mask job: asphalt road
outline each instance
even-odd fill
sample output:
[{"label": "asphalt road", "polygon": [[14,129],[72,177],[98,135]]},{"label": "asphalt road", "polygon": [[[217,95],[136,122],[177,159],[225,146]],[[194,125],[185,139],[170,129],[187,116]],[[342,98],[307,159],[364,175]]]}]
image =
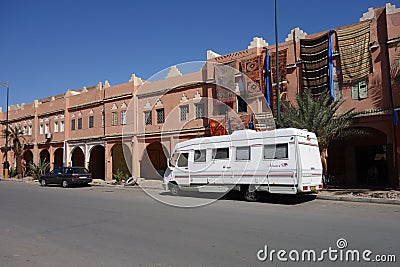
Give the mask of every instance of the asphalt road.
[{"label": "asphalt road", "polygon": [[[347,247],[342,249],[343,253],[350,249],[362,252],[367,249],[373,252],[368,258],[373,259],[378,254],[395,255],[398,263],[385,263],[369,262],[366,266],[398,266],[400,242],[400,206],[379,204],[340,202],[319,200],[284,198],[275,198],[257,203],[244,202],[234,195],[206,206],[198,208],[178,208],[169,206],[156,201],[138,189],[124,189],[93,187],[77,188],[41,187],[37,185],[0,181],[0,266],[108,266],[263,266],[298,265],[364,266],[366,262],[331,261],[325,253],[324,261],[311,264],[307,261],[294,263],[287,255],[294,249],[301,253],[306,249],[316,251],[318,259],[322,250],[331,248],[340,251],[337,246],[337,239],[344,238],[347,242]],[[280,262],[275,254],[272,262],[269,257],[264,261],[258,260],[257,254],[266,244],[269,250],[285,250],[289,263]],[[199,197],[179,197],[184,201],[194,201]],[[163,198],[177,198],[162,193]],[[159,195],[158,191],[152,189],[152,194]],[[296,254],[292,252],[292,258],[296,260]],[[260,258],[266,255],[261,251]]]}]

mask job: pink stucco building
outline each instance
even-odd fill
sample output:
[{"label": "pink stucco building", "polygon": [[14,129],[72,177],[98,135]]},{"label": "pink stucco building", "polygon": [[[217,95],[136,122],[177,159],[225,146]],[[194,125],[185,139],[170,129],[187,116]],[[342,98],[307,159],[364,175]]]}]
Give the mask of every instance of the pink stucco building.
[{"label": "pink stucco building", "polygon": [[[207,51],[207,64],[198,70],[182,74],[181,66],[172,66],[161,79],[145,81],[133,75],[126,84],[111,85],[106,81],[90,87],[67,91],[63,94],[9,107],[9,126],[20,126],[25,131],[27,140],[24,156],[26,162],[37,162],[41,157],[50,160],[51,168],[64,165],[76,165],[88,167],[95,178],[110,180],[117,169],[145,178],[160,178],[166,167],[166,158],[170,156],[175,144],[183,140],[209,135],[218,134],[233,130],[237,127],[248,127],[252,117],[257,128],[263,130],[274,127],[266,107],[265,96],[270,89],[272,111],[276,113],[276,101],[274,79],[265,81],[266,76],[270,75],[264,64],[267,53],[273,58],[276,45],[268,45],[262,38],[254,38],[247,49],[225,55],[219,55],[212,51]],[[286,41],[278,45],[284,74],[280,79],[283,93],[281,98],[293,101],[297,93],[302,92],[305,82],[303,48],[306,40],[315,40],[332,30],[332,78],[335,99],[344,99],[343,110],[354,108],[362,113],[357,119],[353,126],[368,131],[371,135],[336,142],[330,147],[328,155],[329,171],[337,177],[337,181],[342,184],[388,185],[399,186],[400,144],[400,127],[394,119],[400,110],[400,86],[391,82],[390,69],[396,53],[396,43],[400,41],[400,9],[388,4],[381,8],[371,8],[362,15],[359,22],[321,33],[308,34],[296,27],[290,32]],[[368,38],[367,54],[370,59],[368,72],[360,79],[346,80],[346,70],[343,64],[345,60],[338,40],[340,33],[364,27]],[[232,82],[236,96],[222,96],[217,83],[214,64],[228,66],[234,70]],[[248,80],[242,78],[245,74],[249,77],[252,85],[260,89],[262,93],[249,93]],[[5,111],[0,113],[1,127],[5,129]],[[9,151],[9,162],[14,165],[13,155]],[[212,122],[220,123],[218,133]],[[1,148],[6,144],[3,137],[0,141]],[[4,153],[0,153],[0,161],[4,162]],[[373,165],[375,172],[368,172]],[[270,87],[265,86],[270,81]]]}]

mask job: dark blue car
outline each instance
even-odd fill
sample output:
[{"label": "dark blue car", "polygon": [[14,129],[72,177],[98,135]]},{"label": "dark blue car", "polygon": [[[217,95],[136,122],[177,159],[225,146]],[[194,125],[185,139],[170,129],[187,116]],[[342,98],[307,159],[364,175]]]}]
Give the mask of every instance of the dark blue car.
[{"label": "dark blue car", "polygon": [[45,186],[49,184],[58,184],[65,188],[70,185],[75,184],[86,185],[92,182],[92,176],[90,172],[86,168],[82,167],[59,167],[48,173],[40,177],[39,181],[41,186]]}]

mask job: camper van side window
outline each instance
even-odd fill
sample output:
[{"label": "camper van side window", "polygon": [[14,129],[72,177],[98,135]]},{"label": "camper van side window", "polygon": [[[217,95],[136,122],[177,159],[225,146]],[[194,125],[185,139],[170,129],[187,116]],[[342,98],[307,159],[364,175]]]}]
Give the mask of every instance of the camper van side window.
[{"label": "camper van side window", "polygon": [[249,146],[244,146],[246,147],[237,147],[236,150],[236,160],[250,160],[250,151],[251,151]]},{"label": "camper van side window", "polygon": [[284,159],[288,158],[288,144],[278,144],[274,145],[264,145],[264,159]]},{"label": "camper van side window", "polygon": [[188,165],[188,161],[189,153],[181,153],[178,159],[177,166],[180,167],[187,167]]},{"label": "camper van side window", "polygon": [[229,159],[229,148],[216,148],[218,149],[213,149],[212,152],[212,159]]},{"label": "camper van side window", "polygon": [[196,163],[202,162],[206,162],[206,150],[204,149],[202,150],[194,150],[194,162],[198,162]]}]

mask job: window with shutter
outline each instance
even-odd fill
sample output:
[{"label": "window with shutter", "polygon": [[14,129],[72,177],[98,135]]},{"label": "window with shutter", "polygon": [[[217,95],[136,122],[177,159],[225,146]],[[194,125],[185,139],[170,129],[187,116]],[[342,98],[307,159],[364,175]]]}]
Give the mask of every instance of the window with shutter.
[{"label": "window with shutter", "polygon": [[358,89],[359,87],[358,88],[358,83],[354,83],[356,84],[352,84],[352,99],[357,100],[359,99]]},{"label": "window with shutter", "polygon": [[123,111],[121,111],[121,125],[126,125],[127,123],[127,111],[125,110]]},{"label": "window with shutter", "polygon": [[116,112],[112,112],[112,117],[111,124],[112,126],[116,126],[118,123],[118,113]]},{"label": "window with shutter", "polygon": [[205,114],[204,109],[204,104],[202,103],[198,103],[200,104],[195,104],[195,118],[198,119],[203,118]]},{"label": "window with shutter", "polygon": [[364,99],[368,97],[367,88],[367,84],[366,80],[364,80],[359,82],[359,97],[360,99]]},{"label": "window with shutter", "polygon": [[82,129],[82,118],[78,118],[78,129]]},{"label": "window with shutter", "polygon": [[164,123],[165,119],[165,116],[164,109],[158,109],[156,110],[157,116],[157,123],[160,124]]},{"label": "window with shutter", "polygon": [[71,122],[71,130],[75,130],[76,124],[75,126],[76,122],[75,119],[72,119]]},{"label": "window with shutter", "polygon": [[94,116],[89,116],[89,122],[88,120],[89,128],[94,128]]},{"label": "window with shutter", "polygon": [[358,100],[365,99],[368,97],[368,81],[366,80],[362,80],[358,82],[352,84],[352,99]]},{"label": "window with shutter", "polygon": [[188,119],[189,110],[189,106],[187,105],[183,106],[180,106],[180,120],[183,121],[187,121]]},{"label": "window with shutter", "polygon": [[152,115],[151,111],[144,111],[144,119],[145,125],[151,125],[152,123]]}]

